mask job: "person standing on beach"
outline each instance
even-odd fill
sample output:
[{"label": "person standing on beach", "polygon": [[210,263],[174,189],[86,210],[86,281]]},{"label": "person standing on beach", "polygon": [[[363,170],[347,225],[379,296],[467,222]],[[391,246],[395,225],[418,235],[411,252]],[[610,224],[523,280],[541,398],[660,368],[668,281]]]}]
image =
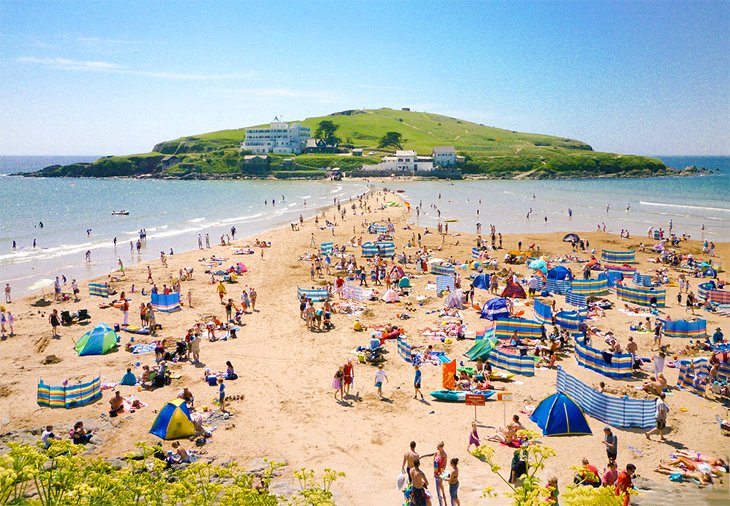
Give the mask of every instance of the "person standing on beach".
[{"label": "person standing on beach", "polygon": [[122,305],[121,309],[123,313],[123,322],[122,326],[126,327],[128,326],[129,310],[129,303],[127,299],[126,298],[122,301]]},{"label": "person standing on beach", "polygon": [[604,438],[602,442],[606,447],[606,451],[609,462],[615,462],[617,458],[617,447],[618,439],[616,435],[612,433],[611,427],[606,426],[604,429]]},{"label": "person standing on beach", "polygon": [[57,309],[53,309],[51,314],[49,317],[49,323],[51,324],[52,328],[52,337],[54,338],[58,337],[58,333],[57,332],[58,328],[60,325],[60,320],[58,315],[58,311]]},{"label": "person standing on beach", "polygon": [[205,240],[206,248],[210,249],[210,242],[209,235],[207,232],[205,235]]},{"label": "person standing on beach", "polygon": [[[344,402],[344,369],[341,365],[336,372],[333,379],[332,387],[335,391],[334,396],[335,400],[339,400],[339,401]],[[340,398],[338,399],[338,394],[339,392]]]},{"label": "person standing on beach", "polygon": [[625,471],[620,472],[616,481],[615,490],[615,496],[623,496],[623,506],[629,506],[630,502],[630,494],[629,490],[633,488],[632,477],[637,467],[630,463],[626,465]]},{"label": "person standing on beach", "polygon": [[477,428],[477,422],[472,420],[471,428],[472,426],[469,436],[469,442],[467,448],[467,452],[470,453],[470,449],[473,444],[476,448],[480,448],[480,441]]},{"label": "person standing on beach", "polygon": [[447,464],[448,458],[444,448],[444,442],[442,441],[437,444],[437,448],[433,460],[434,476],[436,492],[438,500],[440,506],[446,506],[446,498],[443,480],[441,476],[444,472]]},{"label": "person standing on beach", "polygon": [[220,303],[224,305],[223,299],[227,292],[222,280],[220,280],[218,285],[216,289],[220,299]]},{"label": "person standing on beach", "polygon": [[420,395],[422,401],[424,397],[421,391],[421,385],[422,373],[419,366],[415,364],[414,385],[414,394],[413,398],[416,399],[418,395]]},{"label": "person standing on beach", "polygon": [[344,394],[349,396],[350,389],[354,381],[354,365],[351,359],[347,359],[349,360],[344,364],[343,369],[344,375],[343,380],[344,378]]},{"label": "person standing on beach", "polygon": [[221,376],[221,378],[218,378],[219,392],[219,400],[221,412],[226,413],[225,406],[225,397],[226,399],[225,388],[224,380]]},{"label": "person standing on beach", "polygon": [[8,283],[6,283],[4,291],[5,293],[5,302],[9,304],[10,302],[11,304],[11,285]]},{"label": "person standing on beach", "polygon": [[6,318],[8,326],[9,334],[10,337],[13,337],[15,335],[14,332],[14,316],[11,311],[7,311],[7,315]]},{"label": "person standing on beach", "polygon": [[385,373],[383,364],[378,364],[378,370],[375,375],[375,386],[377,389],[377,393],[378,399],[382,401],[384,399],[382,391],[382,386],[384,381],[388,381],[387,373]]},{"label": "person standing on beach", "polygon": [[199,249],[203,249],[202,239],[202,235],[200,233],[198,236],[198,245]]},{"label": "person standing on beach", "polygon": [[404,453],[401,471],[407,475],[409,482],[413,481],[412,480],[411,471],[414,467],[415,460],[419,459],[419,455],[415,452],[416,445],[416,441],[411,441],[409,445],[410,449]]},{"label": "person standing on beach", "polygon": [[661,331],[662,329],[662,325],[661,321],[657,321],[654,330],[654,336],[652,345],[649,351],[654,351],[654,347],[656,346],[658,351],[662,349],[661,341],[662,337]]},{"label": "person standing on beach", "polygon": [[665,440],[664,435],[664,430],[666,427],[666,420],[669,409],[668,405],[664,401],[666,395],[663,391],[656,400],[656,409],[655,413],[656,423],[656,427],[645,433],[646,439],[651,439],[650,436],[657,433],[660,435],[661,442]]},{"label": "person standing on beach", "polygon": [[428,486],[428,481],[424,473],[420,468],[420,459],[416,457],[413,461],[413,466],[410,470],[409,475],[409,479],[413,486],[412,491],[411,501],[414,506],[425,506],[430,503],[426,497],[426,489]]},{"label": "person standing on beach", "polygon": [[458,458],[452,458],[450,462],[452,470],[448,477],[449,491],[451,506],[460,506],[461,504],[458,495],[459,481]]}]

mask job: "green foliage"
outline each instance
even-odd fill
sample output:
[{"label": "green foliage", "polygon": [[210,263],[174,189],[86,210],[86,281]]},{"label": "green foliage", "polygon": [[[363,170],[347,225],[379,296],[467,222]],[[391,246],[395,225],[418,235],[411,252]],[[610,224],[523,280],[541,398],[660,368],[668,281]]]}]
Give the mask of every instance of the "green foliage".
[{"label": "green foliage", "polygon": [[392,148],[402,149],[402,143],[403,141],[401,133],[396,131],[387,131],[380,139],[378,145],[379,148],[385,148],[394,147]]},{"label": "green foliage", "polygon": [[324,506],[333,505],[331,487],[334,482],[345,475],[327,468],[318,478],[312,470],[301,469],[295,473],[301,489],[294,497],[281,498],[267,491],[275,470],[281,467],[281,463],[265,460],[268,465],[260,479],[238,468],[235,464],[224,467],[198,462],[179,469],[167,469],[164,462],[153,457],[157,447],[142,443],[137,444],[139,451],[128,455],[127,464],[119,468],[100,458],[88,458],[77,454],[84,448],[69,441],[55,441],[48,450],[29,445],[9,444],[10,451],[0,458],[0,504],[16,504],[48,506],[110,506],[119,504],[172,505],[203,505],[234,504],[248,506]]},{"label": "green foliage", "polygon": [[[513,499],[513,504],[520,506],[544,506],[546,498],[551,491],[541,486],[537,473],[544,469],[544,461],[556,455],[555,449],[533,442],[540,435],[534,431],[519,430],[517,436],[527,441],[522,448],[522,456],[526,463],[527,473],[521,477],[520,484],[516,486],[510,483],[501,473],[501,467],[494,462],[494,448],[485,444],[471,451],[473,455],[489,465],[491,472],[495,474],[507,484],[511,490],[506,495]],[[493,488],[484,489],[483,496],[493,496]]]},{"label": "green foliage", "polygon": [[315,137],[325,140],[329,144],[338,144],[341,139],[334,135],[338,128],[337,124],[330,120],[321,120],[318,125],[315,132]]}]

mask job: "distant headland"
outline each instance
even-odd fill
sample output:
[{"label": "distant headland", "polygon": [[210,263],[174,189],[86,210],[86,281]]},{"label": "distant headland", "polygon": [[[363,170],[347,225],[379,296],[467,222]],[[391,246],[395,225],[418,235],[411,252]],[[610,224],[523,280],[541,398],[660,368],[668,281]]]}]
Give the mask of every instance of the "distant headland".
[{"label": "distant headland", "polygon": [[20,174],[31,177],[124,177],[174,179],[225,179],[248,178],[305,179],[398,176],[443,178],[524,179],[550,179],[604,177],[642,177],[702,174],[704,169],[694,167],[678,170],[670,168],[657,158],[594,151],[590,145],[575,139],[507,130],[431,113],[383,108],[350,110],[288,123],[275,118],[271,124],[194,135],[157,143],[149,153],[103,157],[93,162],[49,166],[35,172]]}]

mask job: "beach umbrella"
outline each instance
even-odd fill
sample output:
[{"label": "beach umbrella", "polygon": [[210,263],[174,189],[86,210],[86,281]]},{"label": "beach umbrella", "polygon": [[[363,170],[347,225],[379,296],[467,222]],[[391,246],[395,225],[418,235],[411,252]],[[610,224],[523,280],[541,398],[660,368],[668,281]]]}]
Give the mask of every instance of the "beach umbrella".
[{"label": "beach umbrella", "polygon": [[433,258],[427,261],[428,264],[444,263],[446,262],[442,259],[438,258]]},{"label": "beach umbrella", "polygon": [[539,270],[546,274],[547,274],[547,263],[544,259],[540,258],[542,259],[533,260],[533,261],[529,263],[528,267],[531,269],[535,270]]},{"label": "beach umbrella", "polygon": [[580,240],[579,236],[577,234],[573,233],[569,233],[564,236],[562,240],[564,242],[579,242]]},{"label": "beach umbrella", "polygon": [[44,297],[43,289],[50,286],[54,284],[54,280],[47,278],[42,278],[29,286],[28,289],[32,291],[42,290],[41,296]]}]

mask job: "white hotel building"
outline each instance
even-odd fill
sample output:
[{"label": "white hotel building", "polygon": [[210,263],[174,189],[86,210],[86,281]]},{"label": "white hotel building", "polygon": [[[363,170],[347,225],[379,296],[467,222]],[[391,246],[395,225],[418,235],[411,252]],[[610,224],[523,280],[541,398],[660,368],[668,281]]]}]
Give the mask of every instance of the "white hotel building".
[{"label": "white hotel building", "polygon": [[280,122],[277,116],[271,124],[269,128],[250,128],[246,129],[244,142],[241,145],[241,150],[245,150],[255,154],[299,154],[303,151],[307,140],[311,134],[310,128],[303,126],[298,123],[290,123]]}]

